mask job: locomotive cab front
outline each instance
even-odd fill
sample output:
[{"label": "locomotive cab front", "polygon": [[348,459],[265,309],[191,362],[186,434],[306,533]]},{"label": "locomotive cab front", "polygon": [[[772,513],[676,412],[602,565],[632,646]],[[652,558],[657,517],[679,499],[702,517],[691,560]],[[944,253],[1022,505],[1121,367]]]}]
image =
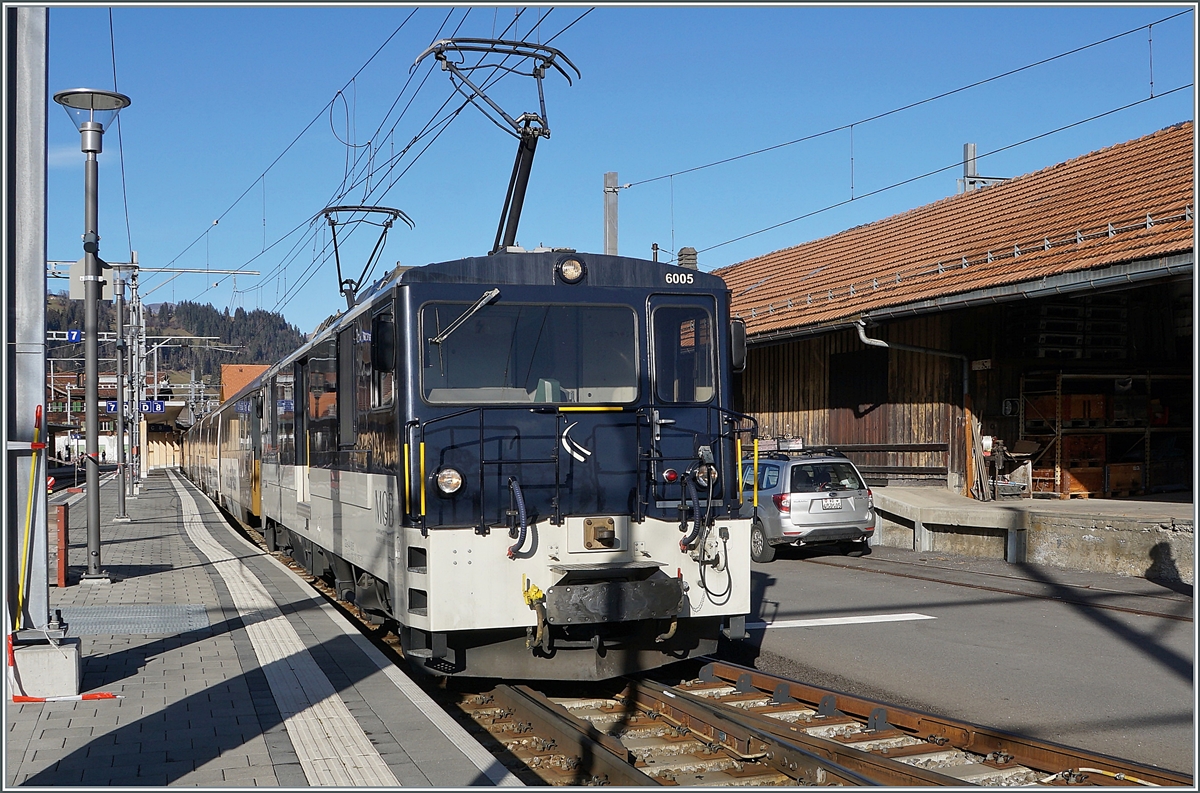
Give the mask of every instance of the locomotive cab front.
[{"label": "locomotive cab front", "polygon": [[749,607],[749,508],[738,488],[737,463],[741,439],[750,437],[753,423],[731,410],[728,293],[722,280],[704,273],[630,258],[558,252],[517,252],[415,268],[403,273],[398,291],[407,372],[402,436],[404,524],[396,534],[395,606],[406,653],[430,672],[474,676],[596,679],[714,651],[721,630],[738,635]]}]

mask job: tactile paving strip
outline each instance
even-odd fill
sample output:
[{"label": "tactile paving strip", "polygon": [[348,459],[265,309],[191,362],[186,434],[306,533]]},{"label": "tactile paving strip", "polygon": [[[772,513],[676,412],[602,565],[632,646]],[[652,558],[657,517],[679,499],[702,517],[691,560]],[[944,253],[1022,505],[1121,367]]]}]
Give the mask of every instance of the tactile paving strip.
[{"label": "tactile paving strip", "polygon": [[75,606],[62,608],[62,618],[68,625],[68,636],[147,634],[179,634],[210,627],[206,607],[202,604],[184,604],[180,605],[122,605],[118,607],[108,606]]}]

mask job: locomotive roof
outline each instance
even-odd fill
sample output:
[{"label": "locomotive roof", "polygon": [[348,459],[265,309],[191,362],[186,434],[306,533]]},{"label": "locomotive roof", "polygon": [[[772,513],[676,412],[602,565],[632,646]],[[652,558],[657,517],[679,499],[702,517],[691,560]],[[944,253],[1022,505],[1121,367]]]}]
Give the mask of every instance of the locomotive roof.
[{"label": "locomotive roof", "polygon": [[[589,286],[602,287],[667,288],[665,274],[671,272],[692,273],[692,283],[686,286],[671,284],[670,289],[728,292],[728,288],[721,277],[700,271],[638,258],[576,252],[565,248],[547,251],[514,251],[433,263],[411,268],[381,279],[360,294],[355,306],[332,319],[300,347],[275,363],[223,403],[222,407],[258,390],[265,378],[274,376],[284,364],[302,357],[314,344],[369,309],[374,296],[397,285],[444,283],[552,286],[559,285],[569,289]],[[584,263],[588,273],[584,284],[568,286],[556,281],[555,266],[565,258],[574,258]]]},{"label": "locomotive roof", "polygon": [[583,262],[587,270],[585,285],[595,287],[661,287],[665,284],[664,272],[691,272],[693,288],[724,291],[728,288],[720,277],[696,270],[687,270],[678,266],[630,257],[585,253],[559,249],[550,251],[529,251],[507,252],[489,256],[472,257],[426,265],[404,271],[399,278],[400,284],[435,283],[461,283],[541,285],[556,286],[555,266],[560,261],[571,257]]}]

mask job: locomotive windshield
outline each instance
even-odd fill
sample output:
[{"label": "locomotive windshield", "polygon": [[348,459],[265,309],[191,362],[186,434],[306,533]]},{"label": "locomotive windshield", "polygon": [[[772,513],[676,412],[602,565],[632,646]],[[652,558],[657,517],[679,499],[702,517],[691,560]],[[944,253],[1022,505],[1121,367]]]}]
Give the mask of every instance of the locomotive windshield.
[{"label": "locomotive windshield", "polygon": [[423,346],[422,385],[425,398],[432,403],[628,403],[636,400],[638,389],[637,321],[634,311],[628,306],[491,304],[483,307],[438,342],[433,342],[471,306],[461,303],[437,303],[424,306],[421,313]]},{"label": "locomotive windshield", "polygon": [[713,398],[715,392],[714,365],[713,324],[709,311],[698,305],[662,305],[653,311],[654,354],[654,368],[657,398],[664,403],[706,402]]}]

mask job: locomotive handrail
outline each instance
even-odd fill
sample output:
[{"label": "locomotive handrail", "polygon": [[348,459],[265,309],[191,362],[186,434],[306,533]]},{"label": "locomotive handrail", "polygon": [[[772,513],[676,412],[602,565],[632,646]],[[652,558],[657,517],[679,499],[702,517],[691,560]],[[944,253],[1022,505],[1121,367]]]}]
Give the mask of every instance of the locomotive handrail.
[{"label": "locomotive handrail", "polygon": [[[427,426],[473,413],[479,413],[478,470],[478,485],[480,497],[479,520],[476,531],[486,531],[485,465],[498,465],[555,464],[555,495],[553,499],[554,513],[552,517],[552,525],[561,525],[561,472],[558,445],[554,445],[554,455],[547,459],[486,460],[484,453],[485,432],[484,417],[486,412],[521,410],[521,406],[475,406],[424,421],[416,418],[405,423],[405,428],[415,426],[420,433],[421,474],[420,478],[421,492],[420,528],[423,536],[428,535],[427,515],[424,507],[426,482],[424,467],[424,449]],[[555,438],[561,434],[562,413],[555,411]],[[546,412],[535,408],[528,411],[540,413]]]},{"label": "locomotive handrail", "polygon": [[[425,508],[426,480],[424,451],[428,428],[432,425],[476,413],[479,417],[478,462],[479,518],[476,531],[487,531],[487,519],[485,477],[486,466],[515,465],[555,465],[552,525],[563,524],[561,493],[562,484],[560,444],[553,444],[553,455],[548,458],[525,458],[489,460],[484,455],[485,415],[490,412],[522,410],[555,417],[555,438],[561,437],[566,412],[629,412],[625,406],[548,405],[530,408],[507,406],[473,406],[427,420],[411,419],[404,424],[406,435],[413,427],[419,431],[420,509],[415,516],[411,510],[409,491],[411,480],[409,442],[404,442],[406,511],[410,517],[419,517],[422,536],[428,535],[427,512]],[[716,437],[721,445],[733,438],[737,444],[742,434],[751,433],[757,451],[758,423],[754,417],[719,406],[707,405],[706,432]],[[654,486],[653,463],[667,459],[648,447],[644,458],[649,465],[635,464],[638,496],[635,500],[634,521],[640,523],[645,519],[646,500],[639,494],[646,492],[647,477],[650,487]],[[651,421],[651,405],[633,409],[636,430],[635,445],[639,459],[643,453],[641,417]],[[742,501],[740,445],[735,446],[737,457],[735,469],[739,505]],[[722,463],[720,476],[730,483],[729,473],[724,464],[728,458],[724,448],[719,448]],[[729,425],[727,430],[713,430],[713,413],[719,417],[718,423]],[[751,422],[749,427],[733,426],[744,421]],[[757,509],[757,482],[756,478],[754,506]]]}]

